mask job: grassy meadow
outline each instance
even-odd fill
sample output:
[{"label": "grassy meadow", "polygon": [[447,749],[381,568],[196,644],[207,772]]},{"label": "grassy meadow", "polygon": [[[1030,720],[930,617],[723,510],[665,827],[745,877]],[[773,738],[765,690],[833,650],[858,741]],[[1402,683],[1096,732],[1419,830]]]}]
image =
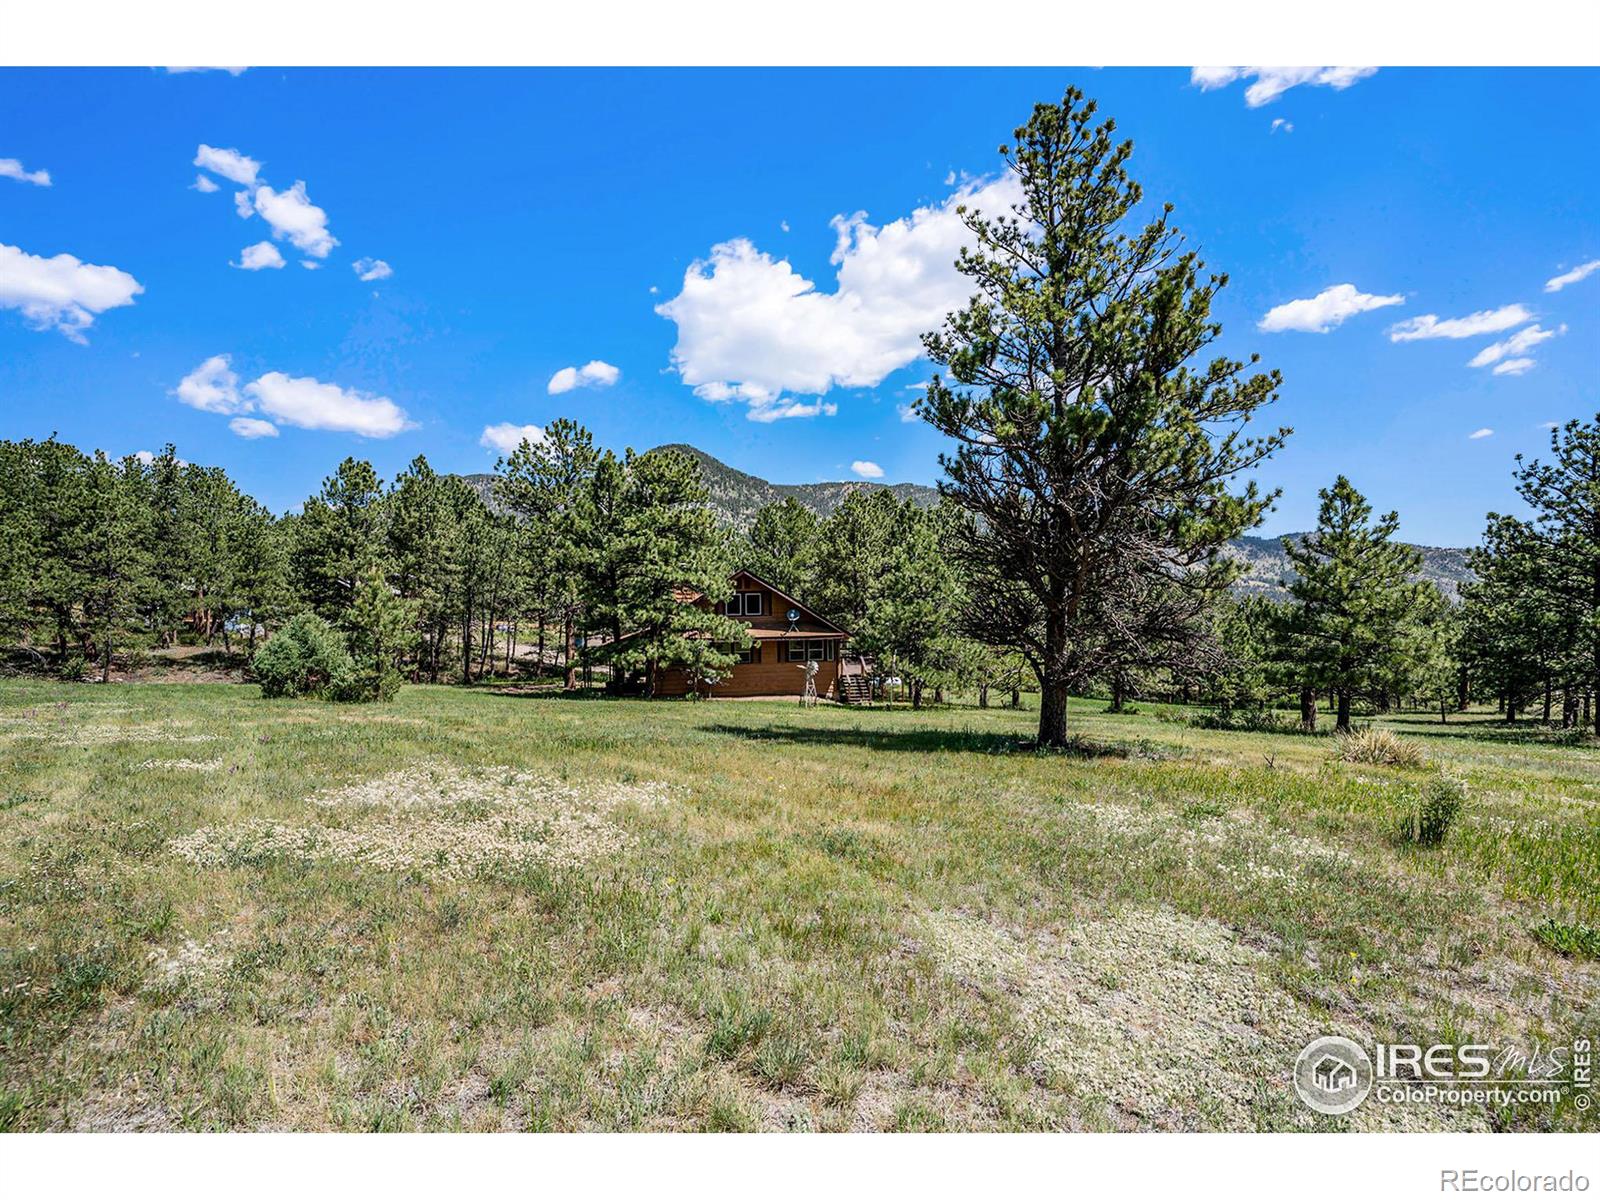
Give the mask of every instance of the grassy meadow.
[{"label": "grassy meadow", "polygon": [[[1477,719],[1400,717],[1379,722],[1422,746],[1426,769],[1335,762],[1329,738],[1200,730],[1145,709],[1113,716],[1089,700],[1073,707],[1081,753],[1030,753],[1033,713],[959,707],[917,713],[768,703],[612,701],[508,690],[409,687],[384,707],[262,700],[249,685],[99,686],[0,682],[0,1129],[669,1130],[1578,1129],[1597,1122],[1574,1106],[1502,1109],[1365,1105],[1347,1118],[1314,1117],[1288,1083],[1295,1055],[1312,1036],[1557,1045],[1600,1028],[1600,968],[1581,939],[1600,924],[1600,751]],[[1433,769],[1465,781],[1468,801],[1441,846],[1408,846],[1395,832]],[[1534,932],[1551,920],[1574,935],[1558,949]]]}]

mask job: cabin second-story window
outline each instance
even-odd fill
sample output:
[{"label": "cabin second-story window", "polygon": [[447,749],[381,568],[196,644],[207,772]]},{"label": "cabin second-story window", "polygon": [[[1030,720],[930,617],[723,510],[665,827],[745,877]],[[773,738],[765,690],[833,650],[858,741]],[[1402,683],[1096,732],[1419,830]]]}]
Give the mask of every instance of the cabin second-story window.
[{"label": "cabin second-story window", "polygon": [[765,611],[764,594],[759,592],[736,593],[726,601],[724,609],[726,616],[756,616],[763,615]]}]

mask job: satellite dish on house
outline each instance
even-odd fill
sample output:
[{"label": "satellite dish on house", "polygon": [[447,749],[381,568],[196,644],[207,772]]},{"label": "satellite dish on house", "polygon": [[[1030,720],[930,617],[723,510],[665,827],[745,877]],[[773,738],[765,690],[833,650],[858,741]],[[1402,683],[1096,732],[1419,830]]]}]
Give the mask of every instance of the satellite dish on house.
[{"label": "satellite dish on house", "polygon": [[792,607],[787,610],[787,619],[791,622],[797,622],[800,616],[799,610]]}]

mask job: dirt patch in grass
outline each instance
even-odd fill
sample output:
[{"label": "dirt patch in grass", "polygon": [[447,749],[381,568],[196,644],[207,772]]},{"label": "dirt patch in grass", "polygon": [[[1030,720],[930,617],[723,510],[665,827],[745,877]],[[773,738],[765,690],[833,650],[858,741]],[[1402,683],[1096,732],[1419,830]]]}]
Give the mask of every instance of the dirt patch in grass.
[{"label": "dirt patch in grass", "polygon": [[[1028,1068],[1043,1085],[1070,1091],[1089,1114],[1099,1109],[1112,1127],[1173,1129],[1314,1127],[1313,1114],[1299,1106],[1291,1087],[1291,1068],[1300,1049],[1313,1037],[1336,1032],[1368,1043],[1370,1031],[1320,1019],[1270,980],[1268,956],[1244,944],[1224,926],[1157,907],[1063,928],[1028,931],[1000,927],[959,911],[930,914],[923,922],[929,953],[946,974],[1009,1008],[1019,1030],[1031,1042]],[[1367,1106],[1337,1125],[1381,1129],[1458,1129],[1484,1126],[1480,1114],[1457,1110]]]},{"label": "dirt patch in grass", "polygon": [[613,818],[623,807],[654,808],[669,801],[666,785],[651,783],[574,783],[513,771],[472,773],[447,765],[424,765],[313,795],[307,805],[339,820],[338,824],[257,819],[234,824],[206,826],[171,841],[169,850],[199,867],[216,868],[287,859],[349,863],[395,871],[420,871],[446,878],[468,877],[482,870],[538,865],[567,868],[615,855],[631,844],[625,829]]}]

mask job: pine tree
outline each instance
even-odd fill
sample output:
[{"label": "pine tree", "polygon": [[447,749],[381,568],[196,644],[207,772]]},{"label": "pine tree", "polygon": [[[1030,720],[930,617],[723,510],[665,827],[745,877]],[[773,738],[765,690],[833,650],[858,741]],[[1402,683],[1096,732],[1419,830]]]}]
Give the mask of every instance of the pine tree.
[{"label": "pine tree", "polygon": [[1330,689],[1338,700],[1336,732],[1349,732],[1353,698],[1385,694],[1409,649],[1413,615],[1421,601],[1421,588],[1411,580],[1422,564],[1419,551],[1391,540],[1399,524],[1394,511],[1372,521],[1372,507],[1341,474],[1331,488],[1322,490],[1317,528],[1300,542],[1287,538],[1282,542],[1297,576],[1288,583],[1294,606],[1289,611],[1288,658],[1300,666],[1309,687]]},{"label": "pine tree", "polygon": [[368,569],[358,584],[351,604],[346,611],[343,622],[354,670],[353,686],[347,698],[365,701],[388,701],[398,692],[401,682],[398,665],[414,638],[412,605],[396,596],[380,569],[375,566]]},{"label": "pine tree", "polygon": [[84,584],[82,607],[85,623],[95,639],[102,682],[109,682],[114,647],[154,585],[153,560],[149,547],[150,511],[143,468],[136,458],[129,457],[116,464],[100,452],[89,462],[87,474],[82,569]]},{"label": "pine tree", "polygon": [[782,591],[809,604],[815,564],[816,546],[820,521],[816,513],[791,496],[759,509],[749,532],[745,568]]},{"label": "pine tree", "polygon": [[1538,541],[1540,577],[1536,589],[1548,604],[1547,613],[1566,632],[1560,654],[1549,648],[1544,672],[1546,720],[1549,716],[1550,679],[1558,672],[1586,687],[1595,697],[1594,732],[1600,737],[1600,413],[1591,424],[1573,420],[1551,433],[1550,460],[1524,463],[1518,455],[1517,492],[1534,513],[1532,522]]},{"label": "pine tree", "polygon": [[[1040,105],[1002,153],[1021,190],[1021,201],[1009,215],[960,210],[976,244],[956,263],[978,294],[924,342],[928,355],[947,372],[934,377],[919,408],[933,426],[959,443],[955,455],[943,457],[942,492],[972,514],[956,547],[972,586],[990,605],[990,641],[1017,646],[1030,660],[1043,688],[1038,740],[1046,746],[1065,743],[1067,690],[1095,673],[1083,654],[1108,610],[1095,611],[1096,597],[1112,588],[1132,602],[1178,589],[1217,592],[1230,577],[1220,552],[1227,540],[1258,522],[1271,500],[1248,485],[1235,494],[1227,486],[1278,448],[1288,430],[1254,440],[1243,435],[1255,412],[1274,398],[1276,374],[1246,375],[1246,364],[1220,357],[1195,371],[1187,364],[1221,333],[1210,306],[1226,277],[1202,277],[1202,264],[1169,223],[1170,205],[1141,230],[1123,231],[1143,192],[1126,170],[1132,143],[1112,144],[1113,123],[1093,124],[1095,106],[1070,88],[1060,105]],[[1150,627],[1136,613],[1123,622],[1133,633]]]},{"label": "pine tree", "polygon": [[296,590],[301,602],[329,622],[337,624],[352,601],[356,584],[375,566],[383,565],[382,490],[372,464],[347,457],[324,483],[319,495],[308,499],[294,527],[295,541],[293,565]]}]

